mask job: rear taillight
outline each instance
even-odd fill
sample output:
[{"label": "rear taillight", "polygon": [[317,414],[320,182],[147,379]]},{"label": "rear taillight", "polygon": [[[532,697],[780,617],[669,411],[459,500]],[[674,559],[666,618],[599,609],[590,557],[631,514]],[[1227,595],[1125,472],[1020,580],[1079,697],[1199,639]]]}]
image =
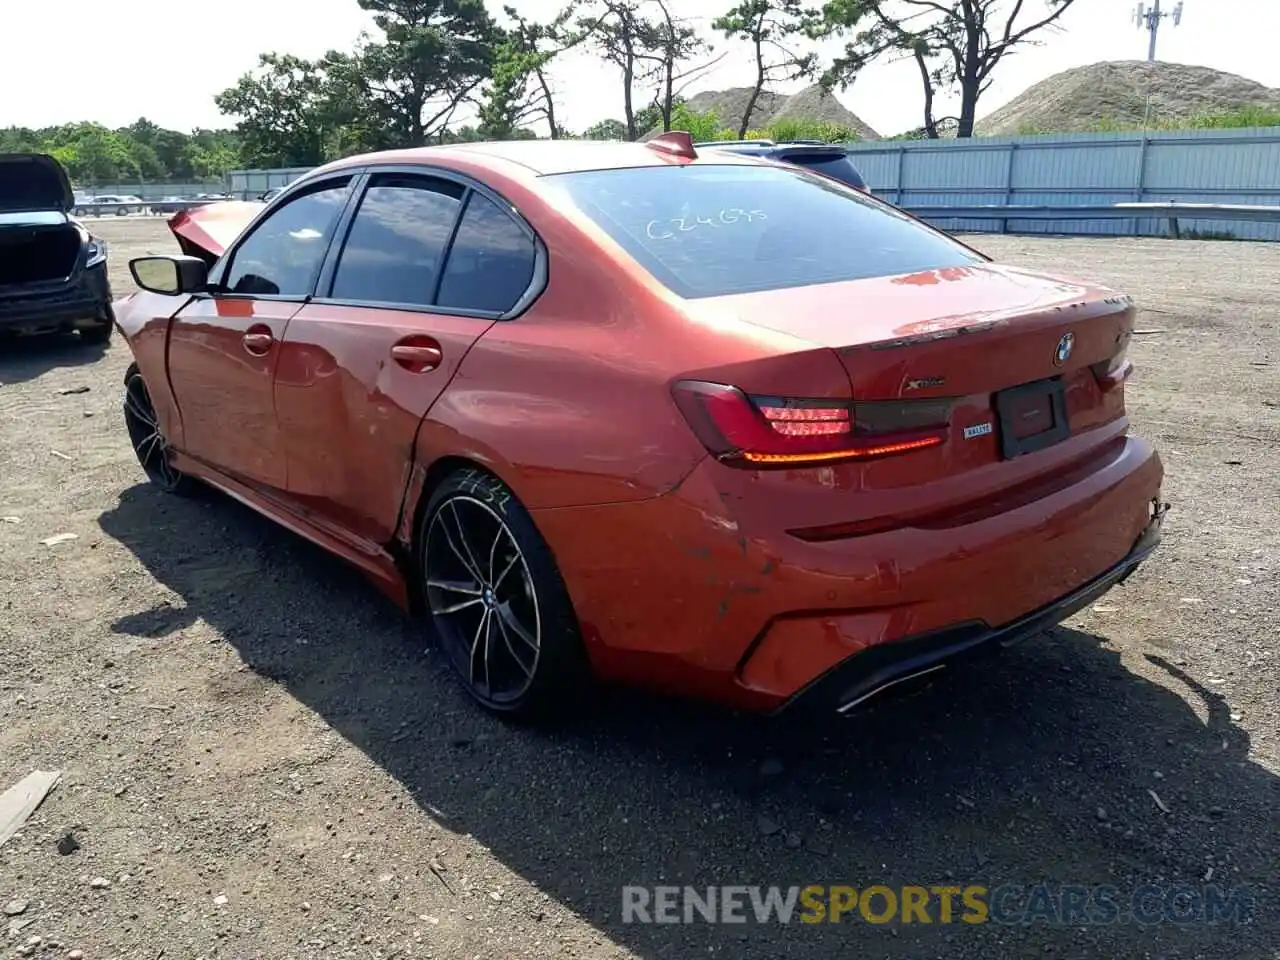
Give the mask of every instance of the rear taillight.
[{"label": "rear taillight", "polygon": [[882,403],[858,404],[843,400],[752,396],[733,386],[699,381],[680,381],[673,386],[674,399],[701,443],[720,460],[752,467],[813,465],[838,461],[892,456],[939,445],[945,441],[950,401],[932,401],[924,404]]}]

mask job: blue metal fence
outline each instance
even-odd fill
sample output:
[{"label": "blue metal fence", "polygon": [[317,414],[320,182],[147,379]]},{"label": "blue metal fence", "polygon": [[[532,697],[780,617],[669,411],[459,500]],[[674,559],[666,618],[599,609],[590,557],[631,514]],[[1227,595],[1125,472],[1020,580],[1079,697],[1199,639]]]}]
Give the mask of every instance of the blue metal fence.
[{"label": "blue metal fence", "polygon": [[[1167,132],[1068,134],[963,140],[913,141],[879,141],[851,144],[858,165],[874,193],[908,209],[989,205],[1079,206],[1152,201],[1228,204],[1280,204],[1280,128],[1234,130],[1188,130]],[[954,231],[1152,235],[1166,230],[1161,219],[1027,220],[1022,221],[934,219],[939,226]],[[1228,235],[1244,239],[1280,240],[1280,223],[1185,219],[1180,224],[1184,234]]]},{"label": "blue metal fence", "polygon": [[74,184],[78,198],[104,195],[121,196],[135,196],[145,200],[159,200],[168,196],[194,197],[200,194],[222,193],[226,188],[221,181],[157,181],[151,182],[137,181],[93,182],[84,181]]},{"label": "blue metal fence", "polygon": [[[1006,138],[923,141],[873,141],[850,144],[856,161],[873,192],[908,210],[929,211],[929,219],[944,229],[955,231],[1105,235],[1159,235],[1169,231],[1169,220],[1160,216],[1097,219],[1067,218],[941,218],[938,208],[999,205],[1046,208],[1160,202],[1259,205],[1280,205],[1280,128],[1262,129],[1060,134]],[[1180,216],[1178,226],[1184,236],[1209,235],[1280,241],[1280,222],[1227,220]],[[307,172],[305,168],[233,171],[227,175],[232,194],[249,200],[274,187],[283,186]]]},{"label": "blue metal fence", "polygon": [[309,171],[310,168],[259,169],[232,171],[227,174],[228,190],[239,199],[251,200],[272,189],[285,186]]}]

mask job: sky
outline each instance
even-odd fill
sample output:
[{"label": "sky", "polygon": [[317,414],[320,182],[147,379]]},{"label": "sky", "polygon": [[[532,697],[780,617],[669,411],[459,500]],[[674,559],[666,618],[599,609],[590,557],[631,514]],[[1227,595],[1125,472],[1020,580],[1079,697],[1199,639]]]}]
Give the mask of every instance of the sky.
[{"label": "sky", "polygon": [[[255,66],[259,52],[280,51],[315,58],[330,49],[350,49],[361,30],[372,26],[354,0],[219,0],[197,7],[168,0],[62,0],[58,3],[0,0],[0,125],[37,127],[88,120],[119,128],[143,116],[165,127],[182,130],[232,125],[217,109],[212,97]],[[1159,32],[1157,59],[1206,66],[1239,74],[1274,88],[1280,88],[1280,57],[1276,53],[1276,37],[1280,35],[1280,0],[1185,0],[1181,26],[1167,19]],[[1042,45],[1023,48],[998,66],[995,82],[979,104],[979,116],[991,112],[1034,83],[1064,69],[1103,60],[1146,59],[1148,35],[1132,21],[1138,0],[1077,0],[1061,19],[1063,30],[1040,34]],[[920,79],[913,62],[870,66],[839,98],[878,132],[890,135],[921,125]],[[575,52],[553,70],[562,124],[579,131],[604,118],[621,116],[621,79],[595,58]],[[751,84],[754,75],[746,45],[715,38],[716,49],[731,52],[687,93]],[[676,14],[707,23],[733,4],[733,0],[672,0]],[[531,19],[550,19],[564,0],[516,0],[514,7]],[[83,55],[83,69],[48,71],[51,63],[66,64],[68,55]],[[1025,0],[1028,12],[1042,10],[1045,0]],[[1161,0],[1166,10],[1177,0]],[[495,13],[502,4],[488,0]]]}]

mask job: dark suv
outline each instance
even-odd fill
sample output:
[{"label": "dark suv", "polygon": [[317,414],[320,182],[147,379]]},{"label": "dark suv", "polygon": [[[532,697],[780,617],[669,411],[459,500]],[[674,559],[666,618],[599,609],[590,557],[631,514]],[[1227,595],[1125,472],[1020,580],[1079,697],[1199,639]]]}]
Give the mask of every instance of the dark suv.
[{"label": "dark suv", "polygon": [[865,192],[869,192],[866,182],[850,158],[848,150],[837,144],[828,144],[818,141],[795,141],[777,142],[769,140],[750,140],[746,141],[713,141],[694,144],[698,149],[709,148],[799,165],[838,180]]},{"label": "dark suv", "polygon": [[76,202],[66,172],[54,158],[41,154],[0,154],[0,334],[78,330],[83,341],[103,344],[110,338],[114,322],[105,243],[68,214]]}]

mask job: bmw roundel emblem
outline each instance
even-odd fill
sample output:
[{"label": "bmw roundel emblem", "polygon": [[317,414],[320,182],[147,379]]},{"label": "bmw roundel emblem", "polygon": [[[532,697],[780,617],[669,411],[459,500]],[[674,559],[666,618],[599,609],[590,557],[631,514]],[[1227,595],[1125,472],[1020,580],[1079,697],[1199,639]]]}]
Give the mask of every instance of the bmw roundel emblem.
[{"label": "bmw roundel emblem", "polygon": [[1062,366],[1069,358],[1073,350],[1075,337],[1073,333],[1068,332],[1062,336],[1057,345],[1054,357],[1054,362],[1056,366]]}]

